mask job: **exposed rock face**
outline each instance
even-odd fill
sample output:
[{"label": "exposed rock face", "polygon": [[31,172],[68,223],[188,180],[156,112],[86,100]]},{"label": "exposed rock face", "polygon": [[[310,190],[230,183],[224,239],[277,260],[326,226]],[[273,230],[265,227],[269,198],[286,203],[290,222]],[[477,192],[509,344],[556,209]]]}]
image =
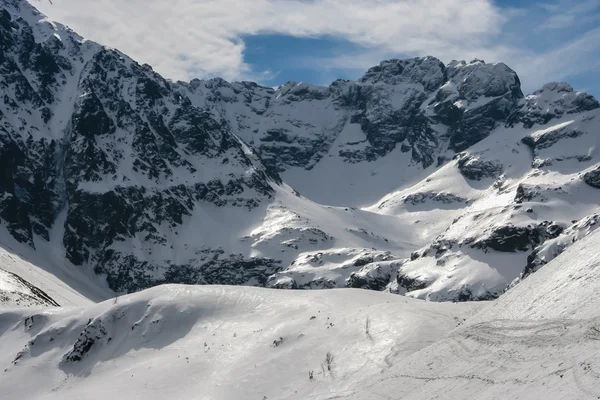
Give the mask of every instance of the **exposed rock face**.
[{"label": "exposed rock face", "polygon": [[51,110],[45,105],[55,100],[54,89],[59,85],[58,80],[62,78],[59,73],[60,69],[57,63],[64,61],[53,58],[52,51],[61,44],[52,39],[45,45],[36,43],[32,30],[24,20],[14,20],[6,9],[0,9],[0,87],[3,93],[3,101],[0,107],[0,166],[2,170],[0,185],[0,215],[5,222],[8,229],[18,241],[33,245],[32,234],[37,234],[47,238],[49,228],[52,224],[59,199],[55,189],[53,157],[59,146],[52,136],[40,137],[36,123],[46,121],[50,118]]},{"label": "exposed rock face", "polygon": [[[591,160],[590,150],[584,147],[572,149],[566,146],[569,141],[564,139],[575,139],[589,134],[588,133],[576,128],[566,125],[566,126],[553,130],[547,132],[543,130],[534,133],[523,138],[522,142],[532,150],[533,156],[532,167],[539,168],[546,166],[551,166],[561,162],[574,159],[580,162],[586,162]],[[555,146],[559,141],[562,146]]]},{"label": "exposed rock face", "polygon": [[[390,252],[385,252],[363,249],[334,249],[326,251],[304,253],[286,269],[271,276],[267,282],[268,287],[283,289],[323,289],[347,287],[366,288],[377,290],[383,290],[397,268],[395,263],[391,261],[394,257]],[[320,275],[313,273],[316,268],[322,269],[324,273]]]},{"label": "exposed rock face", "polygon": [[[546,242],[542,247],[536,248],[536,250],[532,255],[532,260],[523,273],[528,276],[545,263],[549,262],[565,250],[569,246],[573,243],[588,235],[600,226],[600,214],[594,214],[576,222],[558,236]],[[556,247],[553,251],[549,252],[552,247]]]},{"label": "exposed rock face", "polygon": [[[422,296],[430,300],[445,301],[473,301],[488,300],[498,297],[507,285],[483,285],[479,287],[462,283],[444,292],[438,292],[432,289],[437,284],[436,274],[427,273],[431,267],[444,273],[445,267],[451,267],[462,264],[469,264],[468,255],[476,259],[486,257],[482,254],[493,253],[492,257],[497,257],[497,253],[524,253],[531,252],[529,257],[534,257],[536,248],[547,241],[557,238],[563,231],[563,227],[555,223],[546,221],[535,226],[515,226],[511,224],[489,228],[479,237],[471,236],[467,233],[461,240],[455,240],[442,236],[436,240],[430,245],[412,254],[410,259],[405,261],[400,267],[394,282],[388,286],[391,292],[402,294],[409,292],[428,294]],[[427,269],[417,267],[420,265],[428,265]]]},{"label": "exposed rock face", "polygon": [[[0,165],[4,166],[0,184],[0,214],[11,234],[19,241],[35,246],[34,235],[47,240],[60,211],[65,210],[63,242],[68,260],[76,265],[93,265],[97,273],[105,273],[113,289],[131,291],[165,281],[172,267],[163,259],[150,256],[152,250],[169,249],[180,225],[201,208],[209,206],[254,209],[271,197],[280,180],[276,173],[263,166],[255,155],[232,134],[228,125],[216,120],[173,89],[172,85],[146,66],[141,66],[120,53],[83,40],[65,27],[56,28],[47,23],[33,29],[26,21],[3,9],[0,14],[1,64],[0,84],[5,95],[0,108]],[[255,260],[225,259],[215,249],[196,257],[196,268],[220,263],[250,271]],[[28,4],[15,1],[8,10],[36,16]],[[146,250],[134,255],[129,247],[141,240]],[[179,273],[179,280],[189,282],[200,278]],[[237,283],[245,283],[255,278],[241,274]]]},{"label": "exposed rock face", "polygon": [[485,250],[490,249],[501,252],[511,252],[531,250],[542,242],[548,239],[553,239],[562,233],[563,228],[555,223],[545,221],[537,226],[517,227],[510,225],[494,228],[487,237],[472,244],[472,247]]},{"label": "exposed rock face", "polygon": [[600,189],[600,167],[598,167],[584,174],[583,177],[584,182],[591,186],[595,188]]},{"label": "exposed rock face", "polygon": [[496,179],[502,174],[504,166],[499,161],[491,160],[493,161],[484,160],[475,155],[463,154],[458,154],[458,161],[457,165],[460,172],[465,178],[472,180],[479,181],[485,178],[491,178]]},{"label": "exposed rock face", "polygon": [[517,187],[515,198],[514,199],[515,203],[519,204],[537,199],[543,199],[540,193],[542,188],[538,187],[531,187],[527,185],[521,184]]},{"label": "exposed rock face", "polygon": [[594,214],[577,221],[563,231],[559,235],[548,240],[537,246],[527,259],[527,264],[520,277],[516,279],[507,288],[511,288],[532,274],[557,257],[573,244],[584,237],[590,234],[600,226],[600,214]]},{"label": "exposed rock face", "polygon": [[426,203],[427,201],[431,201],[440,203],[445,204],[460,203],[464,203],[468,201],[468,200],[459,196],[449,193],[442,193],[427,192],[423,193],[414,193],[409,195],[404,198],[404,203],[414,205]]},{"label": "exposed rock face", "polygon": [[57,307],[61,306],[45,292],[16,274],[0,269],[0,306],[4,307],[51,306]]},{"label": "exposed rock face", "polygon": [[523,124],[526,128],[530,128],[536,124],[543,125],[554,119],[562,117],[564,115],[573,114],[600,108],[600,103],[592,96],[586,93],[580,92],[575,92],[571,86],[564,82],[552,82],[545,85],[540,89],[529,95],[522,101],[521,106],[512,113],[508,120],[508,124]]},{"label": "exposed rock face", "polygon": [[70,351],[64,355],[61,361],[62,367],[64,368],[69,364],[76,363],[82,361],[94,347],[99,345],[101,343],[105,344],[113,340],[108,336],[108,332],[101,318],[97,318],[90,321],[84,329]]},{"label": "exposed rock face", "polygon": [[442,121],[450,126],[451,139],[450,147],[456,151],[462,151],[486,137],[502,121],[506,119],[523,96],[520,87],[520,81],[516,73],[504,64],[487,64],[480,60],[474,60],[468,64],[464,62],[453,62],[449,64],[448,69],[449,82],[436,94],[436,100],[441,101],[435,106],[438,112],[444,109],[443,115],[448,117]]},{"label": "exposed rock face", "polygon": [[352,111],[351,122],[359,124],[369,144],[364,150],[356,151],[347,150],[340,155],[352,162],[376,159],[389,153],[400,143],[404,144],[403,150],[411,151],[413,161],[428,166],[433,163],[433,159],[426,149],[438,145],[437,135],[426,116],[422,106],[425,102],[445,81],[445,66],[437,59],[429,57],[414,59],[385,61],[370,69],[358,82],[347,87],[343,103]]},{"label": "exposed rock face", "polygon": [[[497,126],[503,123],[522,97],[519,80],[516,74],[504,64],[487,64],[476,59],[472,63],[454,62],[447,66],[433,56],[401,60],[387,60],[370,69],[357,81],[336,80],[328,88],[290,81],[275,91],[248,82],[230,83],[217,79],[176,84],[182,94],[190,97],[193,103],[210,110],[214,115],[232,120],[235,133],[253,146],[267,164],[282,172],[291,167],[311,168],[327,154],[351,163],[376,160],[387,155],[399,145],[403,152],[410,152],[412,161],[425,167],[432,165],[445,146],[460,151],[485,137]],[[358,124],[362,138],[339,149],[330,147],[350,124]],[[447,126],[450,137],[438,127],[440,123]]]},{"label": "exposed rock face", "polygon": [[382,291],[397,274],[398,270],[402,263],[402,261],[387,261],[385,262],[372,262],[364,266],[358,271],[352,273],[348,279],[346,285],[348,287]]},{"label": "exposed rock face", "polygon": [[567,126],[567,127],[545,133],[539,133],[532,136],[527,136],[521,140],[522,142],[532,148],[534,151],[549,148],[561,140],[565,138],[577,138],[585,133],[578,130],[571,129]]}]

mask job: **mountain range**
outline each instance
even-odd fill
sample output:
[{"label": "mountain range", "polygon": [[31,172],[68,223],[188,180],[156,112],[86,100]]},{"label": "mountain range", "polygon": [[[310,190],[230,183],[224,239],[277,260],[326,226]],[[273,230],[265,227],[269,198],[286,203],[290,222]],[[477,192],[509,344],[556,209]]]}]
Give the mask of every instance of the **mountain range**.
[{"label": "mountain range", "polygon": [[[433,301],[492,300],[541,267],[598,226],[600,203],[600,105],[596,99],[563,83],[550,83],[525,97],[518,75],[503,63],[453,61],[447,65],[433,57],[385,60],[355,81],[338,80],[325,87],[291,81],[275,89],[248,82],[229,82],[219,79],[173,82],[115,50],[84,39],[67,27],[50,21],[24,0],[3,0],[0,15],[0,149],[0,236],[4,249],[46,271],[61,271],[71,288],[89,280],[97,293],[129,293],[166,283],[243,285],[288,289],[361,288],[385,291]],[[35,287],[31,273],[0,267]],[[53,288],[37,287],[54,301]]]},{"label": "mountain range", "polygon": [[444,63],[433,57],[386,60],[355,81],[339,80],[326,87],[291,81],[277,88],[218,79],[171,82],[122,53],[83,38],[64,25],[50,21],[25,0],[0,0],[0,397],[14,399],[204,399],[208,400],[339,399],[600,399],[598,291],[600,287],[600,103],[564,82],[552,82],[525,96],[518,75],[505,64],[475,60]]}]

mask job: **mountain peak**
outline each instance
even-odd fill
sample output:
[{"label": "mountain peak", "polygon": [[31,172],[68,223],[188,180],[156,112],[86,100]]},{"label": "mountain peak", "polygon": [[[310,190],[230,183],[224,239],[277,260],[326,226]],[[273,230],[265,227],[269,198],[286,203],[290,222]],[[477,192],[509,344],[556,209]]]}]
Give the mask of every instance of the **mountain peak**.
[{"label": "mountain peak", "polygon": [[542,88],[537,90],[527,97],[533,99],[547,103],[552,102],[560,102],[565,108],[568,113],[572,112],[589,111],[600,107],[600,103],[591,95],[585,92],[575,91],[571,85],[565,82],[549,82],[542,86]]},{"label": "mountain peak", "polygon": [[527,96],[522,101],[522,105],[509,120],[513,123],[515,121],[522,122],[526,127],[530,127],[537,123],[544,124],[553,119],[559,118],[565,115],[578,113],[586,111],[591,111],[600,108],[600,103],[591,95],[584,92],[576,92],[567,82],[551,82],[546,84],[540,89]]},{"label": "mountain peak", "polygon": [[422,84],[425,89],[430,92],[436,89],[443,84],[445,67],[443,63],[438,59],[430,56],[404,59],[396,59],[384,60],[378,65],[370,68],[359,81],[363,83],[375,83],[380,82],[388,84],[399,84],[403,83]]},{"label": "mountain peak", "polygon": [[469,99],[475,99],[481,96],[490,97],[502,96],[508,93],[515,98],[522,98],[523,94],[521,90],[521,83],[517,73],[503,63],[486,63],[482,60],[476,59],[468,63],[461,61],[453,61],[447,65],[447,74],[449,79],[456,84],[462,97]]},{"label": "mountain peak", "polygon": [[533,94],[538,95],[544,92],[550,91],[551,92],[566,93],[575,92],[572,86],[566,82],[550,82],[543,85],[541,89],[536,90]]}]

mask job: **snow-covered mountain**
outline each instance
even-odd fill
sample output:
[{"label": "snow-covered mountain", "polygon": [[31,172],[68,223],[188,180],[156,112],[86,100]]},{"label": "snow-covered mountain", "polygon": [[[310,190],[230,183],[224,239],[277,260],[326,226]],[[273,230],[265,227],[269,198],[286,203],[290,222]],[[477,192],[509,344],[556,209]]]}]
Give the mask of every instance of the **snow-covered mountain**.
[{"label": "snow-covered mountain", "polygon": [[[356,81],[337,81],[326,87],[290,82],[275,90],[248,82],[230,83],[220,79],[171,82],[118,51],[84,39],[61,24],[50,22],[25,0],[0,0],[0,394],[11,399],[152,399],[156,398],[255,399],[433,399],[440,398],[583,399],[600,397],[598,350],[600,324],[596,294],[600,288],[600,103],[565,83],[551,83],[524,97],[517,74],[505,65],[480,61],[443,63],[433,57],[383,61]],[[273,290],[268,288],[333,290]]]},{"label": "snow-covered mountain", "polygon": [[[350,287],[383,290],[431,300],[477,300],[494,298],[596,228],[600,209],[600,103],[564,83],[551,83],[527,97],[522,94],[518,75],[503,63],[491,64],[478,60],[445,64],[433,57],[383,61],[356,81],[336,81],[327,87],[291,82],[274,89],[247,82],[230,83],[220,79],[172,82],[117,51],[83,39],[63,25],[49,21],[24,0],[0,0],[0,158],[0,239],[5,251],[20,259],[6,273],[7,291],[21,293],[21,303],[32,295],[14,279],[24,280],[52,298],[53,289],[24,277],[58,274],[75,293],[94,293],[94,302],[111,294],[93,275],[100,274],[116,292],[131,292],[164,283],[234,284],[296,289]],[[76,294],[62,302],[78,304]]]},{"label": "snow-covered mountain", "polygon": [[[421,224],[433,225],[444,217],[444,230],[430,244],[415,252],[401,266],[397,281],[392,290],[418,297],[439,300],[496,298],[505,288],[507,281],[522,274],[527,275],[552,259],[572,243],[598,227],[600,192],[585,179],[600,164],[600,156],[597,151],[600,141],[600,109],[585,113],[567,114],[542,126],[535,126],[529,129],[521,125],[511,125],[497,129],[492,135],[455,156],[455,159],[415,185],[386,196],[370,210],[393,215],[411,215],[416,212],[424,218]],[[546,85],[542,91],[555,91],[556,85]],[[528,103],[539,94],[527,97]],[[575,96],[568,86],[567,95]]]}]

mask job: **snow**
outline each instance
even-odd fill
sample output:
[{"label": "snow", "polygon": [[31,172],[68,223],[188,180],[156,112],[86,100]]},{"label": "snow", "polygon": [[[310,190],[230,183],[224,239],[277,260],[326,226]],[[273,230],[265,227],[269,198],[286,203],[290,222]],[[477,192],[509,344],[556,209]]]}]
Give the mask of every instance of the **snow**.
[{"label": "snow", "polygon": [[25,283],[17,276],[2,269],[1,269],[0,270],[0,300],[3,306],[8,308],[15,307],[19,307],[48,305],[41,300],[37,298],[36,293]]},{"label": "snow", "polygon": [[267,287],[286,288],[317,288],[344,287],[353,272],[358,272],[363,265],[389,260],[394,257],[388,252],[373,251],[370,249],[348,248],[334,249],[319,251],[307,252],[299,254],[293,264],[284,270],[271,276],[267,283]]},{"label": "snow", "polygon": [[[481,307],[481,304],[436,304],[364,290],[284,291],[242,287],[190,286],[168,285],[121,297],[82,309],[21,309],[0,314],[0,342],[7,351],[0,353],[0,364],[3,368],[0,390],[7,398],[88,399],[124,398],[130,399],[183,398],[230,399],[320,399],[351,392],[352,388],[405,360],[407,356],[436,341]],[[74,361],[75,350],[87,338],[93,338],[93,343],[79,361]],[[328,352],[334,357],[329,367],[325,361]]]},{"label": "snow", "polygon": [[[289,168],[281,174],[283,180],[304,195],[317,203],[336,206],[365,207],[374,203],[384,194],[403,186],[408,186],[431,173],[434,169],[423,170],[422,166],[410,165],[411,153],[402,153],[399,146],[388,155],[368,163],[347,163],[336,154],[343,149],[350,149],[354,150],[365,145],[366,139],[358,124],[348,123],[332,145],[333,150],[322,159],[310,170],[297,167]],[[400,172],[397,168],[401,165],[409,165]]]},{"label": "snow", "polygon": [[525,279],[512,290],[508,291],[502,298],[486,311],[485,317],[497,319],[594,319],[598,317],[598,310],[600,306],[600,299],[595,294],[600,284],[600,254],[597,250],[600,243],[600,231],[594,231],[584,238],[579,240],[568,249],[537,272]]},{"label": "snow", "polygon": [[337,398],[361,400],[375,398],[404,399],[436,399],[459,398],[495,399],[505,398],[516,399],[596,399],[600,394],[598,343],[600,336],[600,321],[597,310],[599,306],[597,293],[600,283],[600,256],[596,249],[600,243],[600,232],[595,232],[578,242],[549,264],[525,280],[450,334],[431,346],[411,355],[381,375],[357,386],[357,390]]},{"label": "snow", "polygon": [[[371,291],[348,289],[320,291],[279,291],[246,287],[166,285],[81,308],[12,309],[0,313],[0,344],[9,351],[0,353],[0,364],[4,369],[0,390],[10,398],[104,399],[108,397],[133,399],[178,398],[237,399],[241,398],[278,399],[442,399],[446,398],[511,399],[551,398],[588,399],[599,394],[597,344],[600,337],[597,292],[600,282],[600,256],[596,250],[600,242],[600,231],[596,231],[574,244],[560,256],[492,303],[433,303]],[[332,354],[331,368],[327,367],[326,356]]]},{"label": "snow", "polygon": [[[240,254],[246,257],[277,257],[284,269],[291,271],[300,267],[301,263],[291,264],[296,260],[304,259],[307,254],[322,252],[339,253],[339,249],[347,249],[339,260],[351,263],[354,255],[375,247],[381,252],[393,251],[394,257],[408,257],[412,249],[422,246],[427,242],[422,238],[415,238],[412,233],[404,230],[396,218],[347,207],[326,207],[295,194],[289,186],[275,187],[275,199],[269,204],[263,204],[251,212],[243,208],[218,207],[210,204],[191,210],[191,216],[183,216],[183,223],[175,228],[166,225],[157,227],[169,240],[167,244],[143,241],[143,232],[134,238],[112,243],[110,248],[119,251],[133,252],[139,259],[153,263],[172,263],[178,265],[197,262],[203,255],[199,254],[199,242],[204,249],[219,248],[227,249],[230,254]],[[347,269],[342,265],[331,265],[333,269],[344,272],[335,279],[338,287],[343,287],[349,274],[356,269]],[[316,269],[315,279],[327,275],[326,266]]]}]

